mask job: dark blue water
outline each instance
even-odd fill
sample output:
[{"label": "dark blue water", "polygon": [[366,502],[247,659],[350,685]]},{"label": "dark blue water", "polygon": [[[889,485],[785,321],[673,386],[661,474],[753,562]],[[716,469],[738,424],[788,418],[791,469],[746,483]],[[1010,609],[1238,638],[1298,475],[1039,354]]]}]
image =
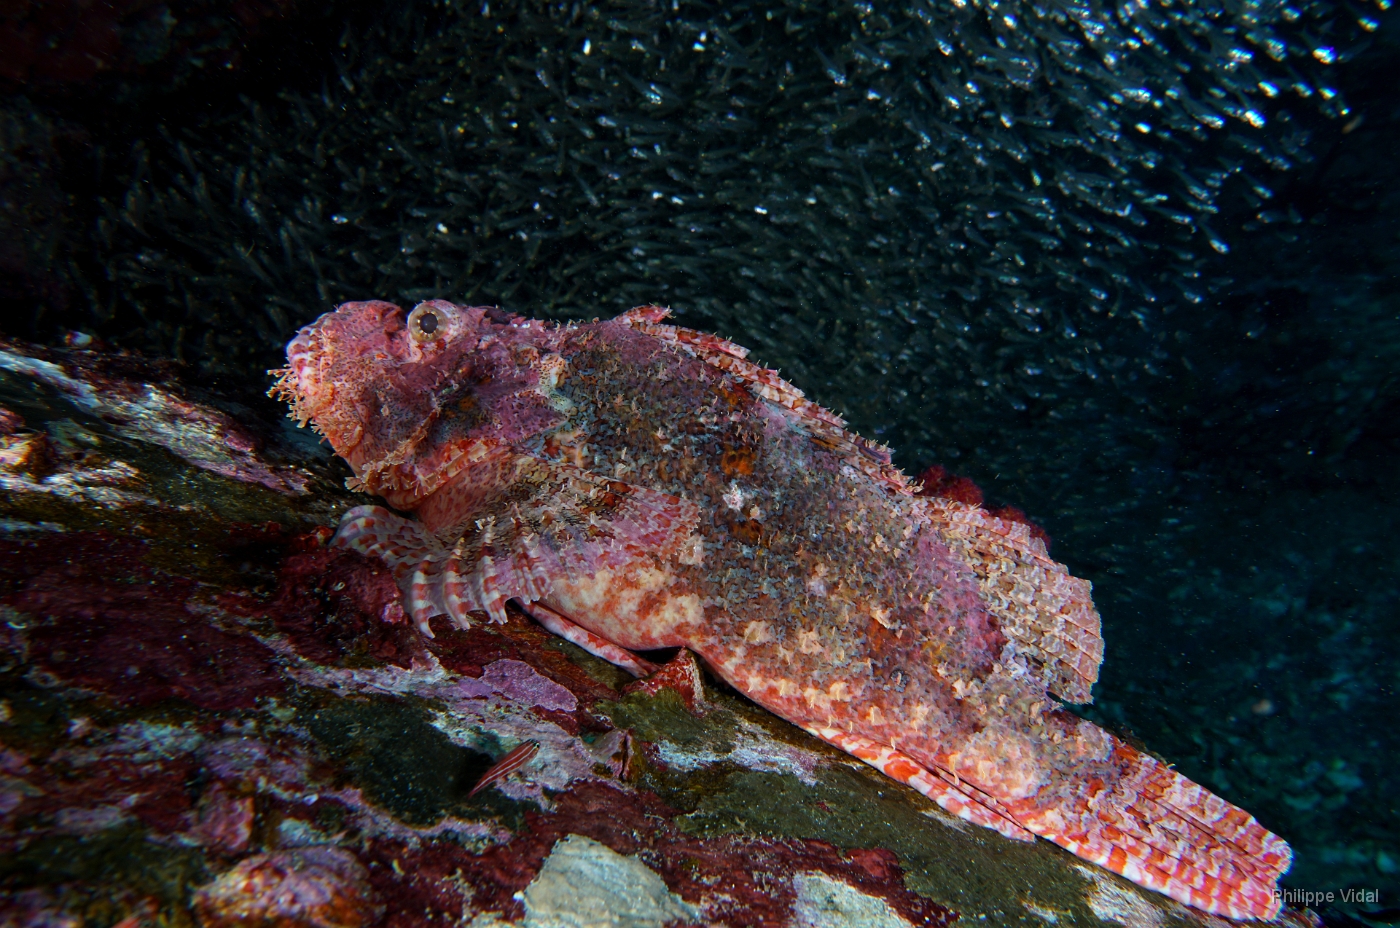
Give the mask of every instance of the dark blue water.
[{"label": "dark blue water", "polygon": [[5,261],[6,332],[52,340],[73,328],[190,364],[195,376],[255,394],[291,331],[343,299],[448,297],[553,318],[607,316],[644,301],[671,304],[682,323],[734,338],[870,436],[890,443],[908,472],[938,462],[979,482],[993,503],[1018,505],[1050,532],[1054,554],[1095,584],[1108,650],[1091,717],[1134,736],[1292,841],[1299,855],[1289,885],[1312,891],[1375,889],[1381,900],[1350,915],[1400,906],[1400,738],[1394,721],[1400,662],[1396,465],[1400,458],[1400,202],[1393,176],[1400,136],[1396,14],[1384,3],[1047,3],[447,4],[319,9],[202,52],[173,25],[163,45],[131,26],[123,40],[155,62],[92,77],[35,72],[6,99],[4,174],[13,237]]}]

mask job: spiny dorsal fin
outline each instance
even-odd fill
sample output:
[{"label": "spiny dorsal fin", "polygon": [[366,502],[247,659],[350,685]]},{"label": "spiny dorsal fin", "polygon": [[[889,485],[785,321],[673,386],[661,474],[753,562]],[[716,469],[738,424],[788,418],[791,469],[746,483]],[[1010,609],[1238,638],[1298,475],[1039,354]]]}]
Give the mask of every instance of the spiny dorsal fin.
[{"label": "spiny dorsal fin", "polygon": [[729,374],[758,397],[788,410],[816,443],[841,454],[847,463],[877,480],[892,492],[902,495],[912,495],[913,489],[907,477],[892,464],[889,449],[846,429],[844,418],[806,398],[802,390],[784,379],[775,371],[747,360],[748,349],[714,335],[659,322],[669,315],[669,310],[645,305],[618,316],[618,321],[639,332],[655,337],[688,353]]}]

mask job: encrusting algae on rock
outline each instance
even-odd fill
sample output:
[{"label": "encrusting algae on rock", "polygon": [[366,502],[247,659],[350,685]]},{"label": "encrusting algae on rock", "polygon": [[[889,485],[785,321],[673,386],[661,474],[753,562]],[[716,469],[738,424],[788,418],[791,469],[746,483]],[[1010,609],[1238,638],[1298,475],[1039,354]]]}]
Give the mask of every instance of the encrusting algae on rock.
[{"label": "encrusting algae on rock", "polygon": [[1274,886],[1291,861],[1291,849],[1252,817],[1056,703],[1089,701],[1103,650],[1088,583],[1069,576],[1025,526],[951,499],[919,497],[884,449],[844,430],[844,423],[727,341],[663,323],[668,311],[648,305],[606,322],[563,326],[432,300],[408,312],[384,302],[348,303],[297,333],[274,392],[292,403],[295,418],[315,424],[354,471],[353,487],[379,495],[415,520],[372,505],[351,510],[342,521],[337,541],[393,568],[412,618],[426,636],[438,615],[465,629],[476,612],[502,623],[512,601],[550,630],[640,676],[654,668],[631,651],[683,646],[753,701],[921,792],[964,819],[1028,842],[1038,835],[1145,886],[1209,912],[1244,919],[1272,918],[1280,909]]}]

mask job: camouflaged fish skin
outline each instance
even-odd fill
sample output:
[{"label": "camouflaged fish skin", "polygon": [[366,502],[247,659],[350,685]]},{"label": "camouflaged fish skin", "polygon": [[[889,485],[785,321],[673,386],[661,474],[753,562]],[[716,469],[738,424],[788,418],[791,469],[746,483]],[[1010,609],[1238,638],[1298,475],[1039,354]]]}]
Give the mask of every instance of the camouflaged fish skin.
[{"label": "camouflaged fish skin", "polygon": [[1273,887],[1292,859],[1289,847],[1245,813],[1057,704],[1088,701],[1103,650],[1088,583],[1069,576],[1025,526],[948,499],[921,499],[882,448],[844,430],[844,422],[723,339],[663,324],[668,311],[646,306],[605,322],[563,326],[432,300],[409,312],[383,302],[348,303],[298,333],[273,392],[291,402],[295,418],[313,423],[353,468],[353,484],[414,518],[371,505],[347,512],[336,539],[393,567],[411,615],[428,636],[435,617],[463,626],[484,616],[501,622],[511,600],[553,630],[623,664],[629,651],[679,646],[695,651],[712,671],[759,704],[919,790],[951,812],[1017,839],[1044,837],[1085,858],[1190,905],[1237,919],[1270,918],[1279,910]]}]

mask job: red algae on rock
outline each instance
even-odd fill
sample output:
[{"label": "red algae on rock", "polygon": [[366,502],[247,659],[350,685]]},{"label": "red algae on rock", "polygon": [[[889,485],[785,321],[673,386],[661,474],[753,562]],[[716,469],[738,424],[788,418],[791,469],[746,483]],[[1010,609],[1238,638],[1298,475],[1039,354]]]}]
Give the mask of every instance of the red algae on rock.
[{"label": "red algae on rock", "polygon": [[[921,486],[918,495],[926,497],[941,497],[974,506],[982,506],[985,495],[983,491],[971,478],[954,474],[942,465],[932,465],[920,473],[915,482]],[[1030,519],[1024,511],[1012,505],[989,507],[988,512],[997,518],[1026,525],[1029,529],[1031,537],[1038,539],[1049,549],[1050,537],[1045,530]]]},{"label": "red algae on rock", "polygon": [[254,820],[254,807],[253,796],[247,791],[237,790],[221,782],[215,782],[201,797],[197,822],[191,831],[209,850],[230,855],[237,855],[246,851],[250,842]]},{"label": "red algae on rock", "polygon": [[419,637],[409,633],[392,575],[386,568],[350,551],[324,547],[324,539],[309,533],[294,540],[290,551],[280,568],[278,595],[265,610],[299,654],[309,660],[327,664],[338,664],[354,654],[363,654],[366,658],[408,666],[413,655],[422,651]]},{"label": "red algae on rock", "polygon": [[30,660],[60,681],[106,694],[124,705],[150,705],[176,696],[208,710],[251,708],[259,698],[280,694],[286,686],[271,664],[275,654],[252,636],[218,628],[194,608],[198,583],[186,577],[170,576],[149,568],[142,560],[147,543],[98,533],[80,533],[27,541],[0,540],[0,574],[13,584],[9,602],[18,611],[43,619],[27,631]]},{"label": "red algae on rock", "polygon": [[[943,926],[955,920],[957,915],[904,887],[894,855],[879,851],[848,853],[822,841],[760,836],[730,835],[706,838],[685,833],[676,824],[677,812],[652,794],[597,783],[582,784],[561,798],[552,813],[528,813],[526,826],[511,840],[474,855],[462,855],[446,845],[416,848],[390,841],[375,844],[371,853],[385,865],[371,868],[375,885],[385,900],[404,892],[404,882],[393,879],[395,868],[412,873],[459,873],[474,889],[472,907],[513,920],[526,913],[520,897],[537,876],[556,844],[572,835],[592,839],[625,856],[635,856],[656,872],[679,898],[704,909],[704,922],[742,928],[760,928],[787,923],[795,900],[794,875],[818,871],[884,900],[913,925]],[[410,898],[390,905],[385,925],[399,928],[416,924],[414,916],[459,918],[452,900],[421,885]]]},{"label": "red algae on rock", "polygon": [[920,494],[926,496],[938,496],[971,505],[981,505],[985,497],[980,487],[969,478],[953,474],[941,465],[932,465],[919,474],[915,482],[921,485]]}]

